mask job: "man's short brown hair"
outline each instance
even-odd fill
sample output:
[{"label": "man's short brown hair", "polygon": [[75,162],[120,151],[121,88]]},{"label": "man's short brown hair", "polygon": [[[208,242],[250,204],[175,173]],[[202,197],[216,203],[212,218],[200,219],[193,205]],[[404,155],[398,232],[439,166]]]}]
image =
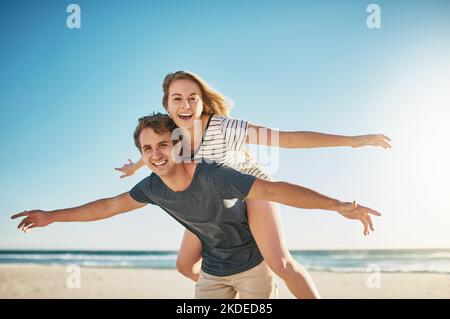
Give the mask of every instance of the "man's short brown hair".
[{"label": "man's short brown hair", "polygon": [[134,135],[134,142],[139,151],[141,152],[141,147],[139,137],[143,129],[147,128],[151,128],[158,134],[162,134],[167,132],[171,134],[173,130],[177,127],[173,120],[166,114],[164,114],[157,112],[159,113],[154,113],[150,115],[139,118],[139,123],[135,130]]}]

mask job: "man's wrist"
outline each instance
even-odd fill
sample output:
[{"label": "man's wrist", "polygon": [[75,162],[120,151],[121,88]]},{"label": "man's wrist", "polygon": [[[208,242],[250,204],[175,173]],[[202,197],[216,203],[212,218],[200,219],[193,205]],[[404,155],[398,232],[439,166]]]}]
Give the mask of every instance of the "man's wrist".
[{"label": "man's wrist", "polygon": [[51,223],[57,222],[57,213],[58,211],[56,210],[54,211],[50,211],[46,212],[47,216]]}]

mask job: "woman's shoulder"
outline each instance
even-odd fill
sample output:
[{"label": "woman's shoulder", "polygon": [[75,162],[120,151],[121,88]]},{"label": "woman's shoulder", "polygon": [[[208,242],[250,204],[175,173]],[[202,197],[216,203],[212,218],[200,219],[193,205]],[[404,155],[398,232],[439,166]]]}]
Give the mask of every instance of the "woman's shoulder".
[{"label": "woman's shoulder", "polygon": [[238,119],[221,115],[212,115],[210,123],[210,125],[216,125],[224,127],[224,126],[229,127],[233,124],[235,128],[237,124],[243,125],[241,124],[244,124],[248,122],[240,119]]}]

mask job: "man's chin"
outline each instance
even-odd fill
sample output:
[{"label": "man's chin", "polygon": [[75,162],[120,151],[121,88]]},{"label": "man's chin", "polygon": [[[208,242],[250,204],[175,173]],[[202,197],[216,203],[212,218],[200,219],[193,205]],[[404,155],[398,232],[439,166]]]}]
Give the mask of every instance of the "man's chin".
[{"label": "man's chin", "polygon": [[165,168],[158,168],[152,167],[152,171],[157,175],[160,177],[163,177],[169,174],[170,170],[169,167]]}]

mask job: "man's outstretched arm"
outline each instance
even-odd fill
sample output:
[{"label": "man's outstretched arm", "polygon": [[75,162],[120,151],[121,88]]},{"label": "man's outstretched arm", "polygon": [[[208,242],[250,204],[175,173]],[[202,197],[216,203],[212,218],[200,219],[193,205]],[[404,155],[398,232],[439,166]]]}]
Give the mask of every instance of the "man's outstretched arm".
[{"label": "man's outstretched arm", "polygon": [[364,226],[364,235],[369,235],[369,229],[374,230],[370,214],[377,216],[381,216],[381,214],[369,208],[358,205],[354,202],[343,202],[338,200],[321,194],[313,190],[297,185],[292,184],[285,182],[278,182],[268,181],[260,179],[256,179],[247,197],[249,199],[257,199],[271,201],[294,207],[308,209],[320,209],[324,210],[335,211],[347,218],[360,220]]},{"label": "man's outstretched arm", "polygon": [[102,199],[94,201],[78,207],[64,209],[51,211],[34,210],[21,212],[12,216],[11,219],[22,217],[26,217],[19,223],[18,228],[26,232],[29,229],[37,227],[43,227],[55,222],[81,222],[94,221],[109,218],[115,215],[143,207],[145,204],[135,201],[127,192],[114,197]]}]

